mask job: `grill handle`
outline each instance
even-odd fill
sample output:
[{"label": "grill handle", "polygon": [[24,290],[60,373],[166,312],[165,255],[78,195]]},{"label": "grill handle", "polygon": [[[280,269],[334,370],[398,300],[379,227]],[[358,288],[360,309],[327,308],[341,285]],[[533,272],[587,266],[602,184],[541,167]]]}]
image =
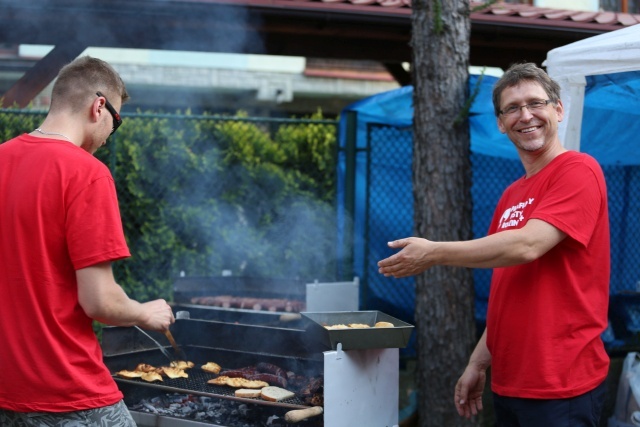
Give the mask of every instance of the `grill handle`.
[{"label": "grill handle", "polygon": [[323,414],[323,407],[319,406],[309,408],[289,411],[285,415],[285,421],[292,424],[302,421],[315,416]]}]

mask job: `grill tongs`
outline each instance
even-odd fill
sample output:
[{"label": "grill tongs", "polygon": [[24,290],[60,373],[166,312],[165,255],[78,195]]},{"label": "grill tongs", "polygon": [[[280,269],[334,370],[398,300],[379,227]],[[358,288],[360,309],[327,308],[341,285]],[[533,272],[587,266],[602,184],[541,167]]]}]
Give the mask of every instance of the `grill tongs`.
[{"label": "grill tongs", "polygon": [[178,346],[170,331],[166,330],[164,333],[167,338],[171,344],[174,350],[177,357],[173,357],[167,350],[164,346],[157,341],[141,328],[137,326],[134,327],[148,338],[159,348],[163,355],[169,359],[172,362],[176,360],[182,360],[187,361],[188,359],[186,355],[182,349]]}]

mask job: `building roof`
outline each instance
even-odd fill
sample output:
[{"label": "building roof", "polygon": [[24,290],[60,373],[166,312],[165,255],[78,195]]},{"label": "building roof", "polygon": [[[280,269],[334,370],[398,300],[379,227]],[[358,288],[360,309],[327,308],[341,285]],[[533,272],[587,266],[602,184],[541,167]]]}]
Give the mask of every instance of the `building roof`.
[{"label": "building roof", "polygon": [[[25,105],[51,81],[63,65],[83,52],[87,46],[301,56],[312,58],[377,61],[384,64],[401,84],[407,84],[407,75],[399,64],[411,61],[411,0],[110,0],[106,2],[79,0],[4,0],[0,17],[0,39],[5,45],[30,44],[55,45],[55,49],[39,61],[15,84],[3,94],[10,104]],[[471,13],[470,64],[505,68],[515,62],[530,61],[541,64],[549,50],[592,36],[639,23],[640,15],[606,12],[586,12],[541,8],[525,5],[499,3]],[[472,2],[472,8],[482,3]]]},{"label": "building roof", "polygon": [[[530,6],[526,4],[518,4],[499,2],[471,14],[471,22],[501,22],[516,25],[551,27],[561,27],[569,29],[577,29],[601,31],[609,31],[640,23],[640,14],[602,11],[593,12]],[[292,8],[323,10],[332,10],[336,12],[364,14],[410,16],[412,0],[282,0],[283,4],[289,3]],[[471,1],[471,9],[483,7],[483,2]],[[279,3],[275,0],[268,3]]]}]

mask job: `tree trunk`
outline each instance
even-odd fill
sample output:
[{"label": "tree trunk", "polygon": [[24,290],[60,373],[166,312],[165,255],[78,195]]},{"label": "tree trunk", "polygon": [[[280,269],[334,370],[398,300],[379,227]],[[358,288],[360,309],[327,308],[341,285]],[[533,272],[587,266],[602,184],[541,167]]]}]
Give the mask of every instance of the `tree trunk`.
[{"label": "tree trunk", "polygon": [[[414,100],[414,151],[413,158],[414,218],[416,235],[437,241],[467,240],[471,238],[470,139],[465,101],[468,97],[468,66],[470,31],[469,0],[412,0],[412,31]],[[417,383],[420,394],[418,408],[420,426],[458,426],[479,425],[480,420],[466,421],[457,414],[454,404],[454,387],[465,367],[476,341],[474,319],[472,271],[468,269],[437,266],[416,277],[416,312],[418,360]]]}]

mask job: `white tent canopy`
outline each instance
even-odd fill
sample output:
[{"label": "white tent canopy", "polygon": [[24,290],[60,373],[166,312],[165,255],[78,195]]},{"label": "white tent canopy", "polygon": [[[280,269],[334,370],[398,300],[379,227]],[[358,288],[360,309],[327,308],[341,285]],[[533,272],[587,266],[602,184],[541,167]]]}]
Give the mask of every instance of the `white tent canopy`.
[{"label": "white tent canopy", "polygon": [[548,74],[561,85],[562,93],[562,99],[565,110],[565,120],[560,124],[559,133],[565,147],[570,149],[579,150],[582,124],[582,117],[586,80],[585,76],[590,76],[640,70],[640,23],[633,26],[589,38],[549,51],[543,64],[547,69]]}]

